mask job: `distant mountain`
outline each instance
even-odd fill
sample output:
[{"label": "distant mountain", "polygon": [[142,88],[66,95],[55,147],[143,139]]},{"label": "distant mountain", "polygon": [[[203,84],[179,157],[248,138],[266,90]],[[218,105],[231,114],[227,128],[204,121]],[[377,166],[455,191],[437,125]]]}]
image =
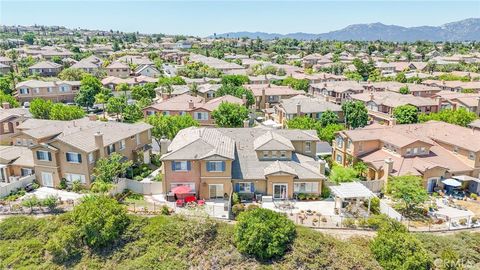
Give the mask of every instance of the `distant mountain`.
[{"label": "distant mountain", "polygon": [[268,40],[278,38],[293,38],[301,40],[310,40],[314,39],[331,40],[353,40],[368,41],[375,40],[394,41],[398,42],[407,41],[427,40],[432,41],[463,41],[480,40],[480,18],[472,18],[446,24],[439,26],[404,27],[395,25],[386,25],[381,23],[363,24],[356,24],[348,26],[343,29],[320,34],[302,33],[303,32],[285,34],[258,32],[234,32],[221,34],[217,34],[216,37],[242,38],[242,37],[255,38],[259,38]]}]

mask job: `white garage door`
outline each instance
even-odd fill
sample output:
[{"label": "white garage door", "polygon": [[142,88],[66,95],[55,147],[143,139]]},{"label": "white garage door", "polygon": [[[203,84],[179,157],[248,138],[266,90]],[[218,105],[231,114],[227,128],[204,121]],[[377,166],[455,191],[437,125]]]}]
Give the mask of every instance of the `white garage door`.
[{"label": "white garage door", "polygon": [[41,173],[42,179],[42,185],[48,187],[53,187],[53,174],[48,172],[43,172]]}]

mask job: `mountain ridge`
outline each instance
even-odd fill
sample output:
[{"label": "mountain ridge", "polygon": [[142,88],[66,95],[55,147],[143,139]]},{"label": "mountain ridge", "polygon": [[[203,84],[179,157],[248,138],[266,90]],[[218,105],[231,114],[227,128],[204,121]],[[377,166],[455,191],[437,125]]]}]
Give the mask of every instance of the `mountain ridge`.
[{"label": "mountain ridge", "polygon": [[381,40],[399,42],[406,41],[410,42],[419,40],[438,41],[480,41],[480,18],[469,18],[462,20],[448,23],[438,26],[421,26],[407,27],[395,25],[387,25],[379,22],[364,24],[353,24],[341,29],[320,34],[299,32],[284,34],[260,32],[252,32],[244,31],[224,33],[215,35],[217,37],[243,38],[241,37],[258,38],[269,40],[277,38],[293,38],[301,40],[312,40],[316,39],[327,40],[336,40],[345,41],[349,40],[368,41]]}]

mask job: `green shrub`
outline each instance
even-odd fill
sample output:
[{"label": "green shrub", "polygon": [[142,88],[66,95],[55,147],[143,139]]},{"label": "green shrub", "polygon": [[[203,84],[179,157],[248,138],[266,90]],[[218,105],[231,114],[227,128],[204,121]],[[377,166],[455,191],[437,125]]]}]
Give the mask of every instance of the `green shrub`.
[{"label": "green shrub", "polygon": [[60,180],[59,189],[63,190],[67,189],[67,183],[65,178],[63,178]]},{"label": "green shrub", "polygon": [[34,195],[27,198],[22,201],[22,205],[25,207],[32,207],[39,206],[41,205],[41,201]]},{"label": "green shrub", "polygon": [[289,247],[296,235],[294,223],[285,216],[279,213],[267,209],[259,208],[244,212],[238,216],[234,231],[234,242],[238,250],[242,253],[251,255],[261,260],[266,260],[281,257]]},{"label": "green shrub", "polygon": [[259,208],[260,207],[256,204],[249,204],[246,209],[247,211]]},{"label": "green shrub", "polygon": [[234,205],[233,204],[232,211],[233,215],[236,217],[241,213],[244,211],[245,211],[245,207],[244,204],[239,203]]},{"label": "green shrub", "polygon": [[72,183],[72,191],[75,192],[80,192],[84,190],[85,188],[85,187],[80,180],[74,180]]},{"label": "green shrub", "polygon": [[81,251],[80,246],[81,242],[77,236],[81,233],[76,226],[71,225],[67,225],[60,228],[57,232],[53,233],[51,237],[46,244],[45,248],[52,256],[53,261],[57,263],[61,263],[67,261],[72,258],[80,254]]},{"label": "green shrub", "polygon": [[234,192],[232,196],[232,205],[235,205],[240,203],[241,201],[238,193],[236,192]]},{"label": "green shrub", "polygon": [[473,193],[471,193],[470,198],[473,200],[477,200],[478,196],[477,194]]},{"label": "green shrub", "polygon": [[119,237],[128,224],[129,220],[125,208],[113,199],[103,196],[88,196],[83,199],[82,203],[75,207],[71,214],[72,220],[79,230],[86,244],[91,247],[99,247],[106,246]]}]

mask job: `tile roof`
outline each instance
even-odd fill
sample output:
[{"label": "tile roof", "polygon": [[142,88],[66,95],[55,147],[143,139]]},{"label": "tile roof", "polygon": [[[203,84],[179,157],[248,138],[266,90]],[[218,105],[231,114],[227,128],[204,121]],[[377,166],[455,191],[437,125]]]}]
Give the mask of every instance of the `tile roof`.
[{"label": "tile roof", "polygon": [[60,68],[63,66],[61,65],[53,62],[47,61],[41,61],[29,67],[29,69],[46,69],[51,68],[55,69]]},{"label": "tile roof", "polygon": [[302,113],[311,113],[324,112],[328,110],[335,112],[339,112],[342,111],[341,106],[324,100],[319,98],[313,98],[301,95],[286,99],[281,99],[279,106],[284,109],[287,114],[293,114],[297,113],[297,105],[300,104]]}]

